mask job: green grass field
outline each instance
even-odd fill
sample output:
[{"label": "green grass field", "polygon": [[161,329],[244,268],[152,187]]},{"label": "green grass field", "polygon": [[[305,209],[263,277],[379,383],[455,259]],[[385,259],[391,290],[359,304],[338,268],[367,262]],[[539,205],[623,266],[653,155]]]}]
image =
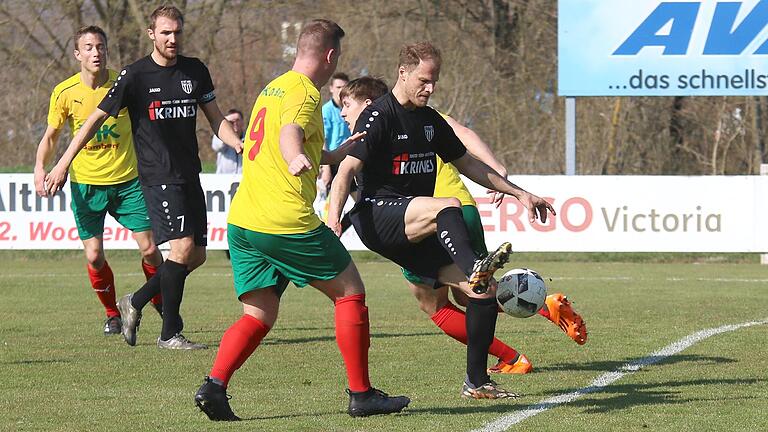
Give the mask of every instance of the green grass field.
[{"label": "green grass field", "polygon": [[[605,256],[590,263],[556,259],[551,255],[514,255],[512,266],[530,266],[550,278],[549,292],[564,291],[588,323],[589,342],[579,347],[553,325],[538,315],[525,320],[501,315],[496,335],[528,356],[534,364],[534,374],[499,377],[498,382],[525,395],[518,401],[469,401],[459,398],[465,360],[463,346],[445,337],[417,307],[394,264],[362,259],[358,264],[367,286],[371,321],[371,376],[373,384],[393,394],[407,394],[414,400],[404,414],[357,419],[346,416],[345,377],[334,337],[332,308],[328,300],[313,289],[288,289],[277,325],[230,383],[233,410],[247,421],[227,424],[211,423],[192,403],[193,394],[210,368],[222,333],[242,312],[232,290],[231,269],[222,252],[212,251],[208,262],[188,279],[183,308],[188,338],[210,344],[212,349],[194,352],[164,352],[154,346],[161,321],[151,308],[146,309],[137,347],[128,347],[121,338],[101,335],[103,312],[87,281],[83,260],[78,252],[2,252],[0,276],[0,431],[214,430],[307,431],[467,431],[525,409],[545,399],[589,386],[596,378],[703,329],[768,319],[768,270],[750,258],[665,260],[632,258],[632,262],[612,262]],[[567,404],[556,406],[509,428],[528,431],[723,431],[768,430],[768,368],[767,325],[758,325],[710,337],[678,353]],[[133,290],[143,281],[136,253],[114,252],[108,255],[117,279],[118,296]]]}]

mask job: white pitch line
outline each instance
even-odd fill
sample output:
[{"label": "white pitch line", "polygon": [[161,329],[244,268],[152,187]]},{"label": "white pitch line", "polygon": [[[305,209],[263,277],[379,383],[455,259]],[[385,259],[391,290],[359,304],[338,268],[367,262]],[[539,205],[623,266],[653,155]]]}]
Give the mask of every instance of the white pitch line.
[{"label": "white pitch line", "polygon": [[599,390],[624,377],[641,369],[646,366],[654,364],[682,351],[703,340],[716,335],[752,326],[768,324],[768,319],[760,321],[755,321],[738,324],[728,325],[700,331],[687,336],[649,355],[626,364],[613,371],[599,376],[588,386],[570,393],[560,395],[546,399],[521,411],[509,415],[503,416],[495,420],[472,432],[487,432],[506,431],[512,426],[540,413],[563,404],[573,402],[582,396]]},{"label": "white pitch line", "polygon": [[619,276],[591,277],[570,277],[548,276],[544,279],[551,279],[555,281],[570,280],[584,280],[613,281],[625,281],[629,282],[646,281],[656,281],[660,280],[672,282],[687,281],[716,282],[739,282],[760,283],[764,283],[768,282],[768,278],[724,278],[720,277],[716,278],[694,277],[689,278],[681,277],[652,278],[644,277]]}]

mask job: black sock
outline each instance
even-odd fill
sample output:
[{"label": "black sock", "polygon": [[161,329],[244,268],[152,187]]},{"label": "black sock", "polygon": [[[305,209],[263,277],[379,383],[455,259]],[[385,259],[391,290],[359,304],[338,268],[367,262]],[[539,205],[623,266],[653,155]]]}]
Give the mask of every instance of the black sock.
[{"label": "black sock", "polygon": [[189,273],[185,265],[170,260],[166,260],[163,266],[161,288],[163,299],[163,323],[161,335],[161,340],[168,340],[182,331],[182,323],[179,312],[180,306],[182,300],[185,280]]},{"label": "black sock", "polygon": [[447,207],[442,210],[436,215],[437,231],[438,239],[441,244],[446,250],[457,266],[469,277],[472,273],[473,267],[477,258],[473,250],[468,231],[463,216],[461,209],[457,207]]},{"label": "black sock", "polygon": [[140,289],[133,293],[131,304],[138,310],[142,310],[145,305],[156,295],[161,292],[161,274],[165,265],[165,262],[158,267],[156,272]]},{"label": "black sock", "polygon": [[494,338],[497,316],[497,304],[494,297],[485,299],[470,298],[466,310],[467,348],[467,376],[470,384],[476,387],[491,381],[487,372],[488,350]]}]

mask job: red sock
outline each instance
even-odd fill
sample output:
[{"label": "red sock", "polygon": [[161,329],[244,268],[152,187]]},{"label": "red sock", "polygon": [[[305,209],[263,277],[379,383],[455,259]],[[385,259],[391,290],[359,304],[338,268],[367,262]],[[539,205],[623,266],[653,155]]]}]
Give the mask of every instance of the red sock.
[{"label": "red sock", "polygon": [[114,282],[114,276],[109,264],[105,261],[101,269],[96,269],[89,264],[87,266],[88,274],[92,287],[100,301],[106,309],[106,313],[108,317],[120,316],[119,310],[117,309]]},{"label": "red sock", "polygon": [[[153,277],[156,274],[158,267],[152,265],[142,260],[142,269],[145,275],[147,281]],[[160,293],[151,298],[151,303],[154,305],[158,305],[162,304],[162,297]]]},{"label": "red sock", "polygon": [[[445,306],[434,314],[431,318],[434,323],[446,334],[456,340],[466,345],[467,341],[466,318],[465,313],[450,302],[448,302]],[[517,351],[508,346],[498,339],[494,337],[489,350],[490,354],[506,362],[513,361],[518,354]]]},{"label": "red sock", "polygon": [[231,377],[236,370],[240,368],[257,347],[269,331],[270,327],[266,325],[256,318],[250,315],[244,314],[241,318],[230,327],[223,335],[215,361],[209,375],[214,378],[223,382],[224,387],[226,387]]},{"label": "red sock", "polygon": [[365,294],[356,294],[337,299],[335,305],[336,340],[345,364],[350,391],[357,392],[366,391],[371,388],[368,371],[368,351],[370,344],[368,309],[365,305]]}]

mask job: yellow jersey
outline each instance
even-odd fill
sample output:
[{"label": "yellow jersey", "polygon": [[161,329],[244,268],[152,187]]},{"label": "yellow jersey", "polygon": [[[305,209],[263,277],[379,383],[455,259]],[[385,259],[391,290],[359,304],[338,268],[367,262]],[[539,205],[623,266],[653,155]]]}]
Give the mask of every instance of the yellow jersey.
[{"label": "yellow jersey", "polygon": [[[110,185],[122,183],[138,177],[136,156],[133,145],[131,124],[127,108],[121,110],[117,118],[109,117],[93,137],[74,159],[69,171],[71,182],[96,185]],[[48,125],[60,130],[67,121],[74,136],[114,84],[118,73],[110,69],[108,80],[95,90],[81,82],[80,73],[75,74],[55,87],[51,95],[48,116]]]},{"label": "yellow jersey", "polygon": [[[444,163],[441,158],[437,155],[437,167],[435,188],[433,196],[438,198],[447,197],[453,197],[458,198],[463,206],[469,205],[476,206],[476,202],[471,194],[460,178],[458,170],[451,164]],[[441,116],[446,116],[438,111]]]},{"label": "yellow jersey", "polygon": [[[319,91],[307,76],[290,70],[269,83],[258,96],[252,110],[243,150],[242,181],[232,202],[227,222],[249,230],[271,234],[296,234],[308,232],[316,228],[322,223],[312,207],[317,191],[316,182],[324,140],[324,134]],[[280,150],[280,132],[282,127],[289,124],[295,124],[302,128],[304,133],[303,148],[313,167],[299,176],[290,175]]]},{"label": "yellow jersey", "polygon": [[476,202],[464,183],[462,181],[457,170],[452,164],[443,162],[441,158],[437,155],[437,170],[434,197],[440,198],[443,197],[453,197],[458,198],[463,206],[467,205],[476,206]]}]

